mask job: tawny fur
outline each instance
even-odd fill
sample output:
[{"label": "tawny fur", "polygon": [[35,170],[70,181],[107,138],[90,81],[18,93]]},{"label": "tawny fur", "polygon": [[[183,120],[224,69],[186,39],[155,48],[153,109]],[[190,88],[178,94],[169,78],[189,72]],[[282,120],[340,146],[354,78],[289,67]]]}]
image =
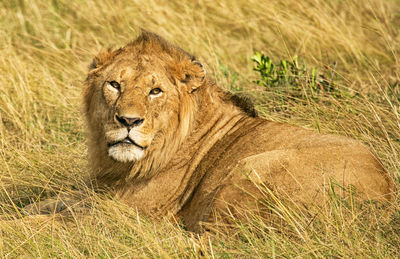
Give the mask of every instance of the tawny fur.
[{"label": "tawny fur", "polygon": [[[340,136],[319,134],[309,130],[256,117],[256,112],[246,100],[233,96],[217,87],[199,62],[191,55],[154,34],[143,32],[135,41],[118,50],[104,50],[93,60],[85,85],[84,100],[88,131],[91,178],[99,188],[106,188],[122,200],[142,213],[154,217],[173,215],[180,217],[189,230],[199,231],[202,223],[212,222],[214,212],[225,211],[227,203],[236,206],[243,206],[247,203],[262,198],[254,184],[258,183],[267,186],[276,194],[302,204],[322,205],[325,191],[331,182],[335,181],[344,187],[352,185],[363,200],[372,199],[386,201],[392,200],[393,183],[374,153],[364,145],[352,139]],[[110,157],[109,142],[124,136],[125,128],[115,116],[142,118],[144,123],[132,129],[132,137],[143,149],[130,145],[116,145]],[[160,88],[163,93],[157,96],[149,94],[154,88]],[[141,157],[130,157],[131,152],[142,152]],[[120,87],[114,89],[111,82],[117,82]]]}]

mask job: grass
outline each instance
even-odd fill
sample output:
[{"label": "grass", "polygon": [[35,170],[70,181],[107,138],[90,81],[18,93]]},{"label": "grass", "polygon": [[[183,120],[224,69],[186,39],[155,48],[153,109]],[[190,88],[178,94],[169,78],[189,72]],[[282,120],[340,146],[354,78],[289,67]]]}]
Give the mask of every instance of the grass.
[{"label": "grass", "polygon": [[[338,0],[218,1],[174,1],[50,0],[11,0],[0,2],[0,210],[2,220],[0,224],[0,257],[60,257],[64,258],[173,257],[237,258],[319,257],[395,258],[400,256],[400,207],[398,194],[388,217],[373,205],[365,205],[360,211],[336,202],[324,215],[316,214],[310,217],[300,210],[294,210],[282,205],[277,197],[270,205],[279,219],[277,225],[268,224],[254,217],[247,223],[237,222],[234,233],[227,235],[223,231],[198,237],[184,230],[176,223],[167,221],[155,222],[142,218],[133,210],[108,197],[91,195],[92,206],[90,216],[61,220],[51,218],[18,220],[21,207],[32,201],[82,187],[87,168],[84,126],[81,114],[81,88],[91,58],[103,46],[121,46],[137,36],[140,27],[156,32],[197,55],[221,87],[253,96],[261,116],[272,120],[283,121],[324,132],[351,136],[369,145],[381,158],[398,188],[400,187],[400,85],[399,41],[400,23],[400,2],[395,0],[342,1]],[[251,58],[257,52],[262,52],[276,63],[298,56],[308,67],[326,75],[334,74],[335,85],[342,94],[339,98],[329,92],[319,93],[318,98],[304,94],[289,97],[282,86],[272,87],[261,86],[253,82],[260,80]],[[308,84],[304,81],[296,87],[307,94]]]}]

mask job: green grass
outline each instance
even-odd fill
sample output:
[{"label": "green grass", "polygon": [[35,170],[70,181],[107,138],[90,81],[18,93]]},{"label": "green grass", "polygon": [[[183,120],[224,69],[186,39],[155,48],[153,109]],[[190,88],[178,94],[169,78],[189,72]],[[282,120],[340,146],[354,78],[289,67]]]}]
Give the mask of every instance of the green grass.
[{"label": "green grass", "polygon": [[[84,189],[83,180],[88,173],[83,119],[81,115],[81,90],[88,66],[94,54],[103,46],[121,46],[138,36],[140,26],[157,33],[196,54],[213,76],[220,87],[253,96],[261,116],[271,120],[287,122],[323,132],[347,135],[360,140],[376,151],[399,189],[400,165],[400,73],[399,53],[400,49],[400,3],[395,0],[342,1],[338,0],[223,1],[180,1],[44,0],[11,0],[0,2],[0,218],[0,257],[59,257],[63,258],[170,257],[241,258],[312,257],[396,258],[400,256],[400,206],[398,193],[388,215],[371,205],[358,210],[340,203],[333,203],[328,213],[308,215],[304,212],[281,205],[277,197],[270,205],[278,219],[274,224],[260,221],[256,216],[246,223],[238,222],[229,236],[223,231],[198,237],[184,230],[176,223],[165,220],[156,222],[142,218],[133,210],[111,198],[89,193],[92,207],[87,217],[76,216],[63,221],[49,218],[19,220],[21,207],[32,201],[79,188]],[[254,83],[260,79],[252,59],[255,52],[262,52],[278,65],[281,60],[291,61],[295,55],[307,65],[308,71],[295,86],[295,95],[284,83],[271,87]],[[334,85],[341,95],[326,91],[318,92],[317,97],[310,95],[306,77],[312,75],[313,68],[328,79],[334,71]]]}]

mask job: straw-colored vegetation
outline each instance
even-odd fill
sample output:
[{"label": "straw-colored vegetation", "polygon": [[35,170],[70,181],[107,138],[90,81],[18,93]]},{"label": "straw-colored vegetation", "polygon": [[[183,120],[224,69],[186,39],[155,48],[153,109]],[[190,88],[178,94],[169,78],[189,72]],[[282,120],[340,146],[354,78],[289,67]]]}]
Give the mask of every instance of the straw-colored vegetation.
[{"label": "straw-colored vegetation", "polygon": [[[86,147],[80,95],[83,81],[92,57],[102,46],[121,46],[137,36],[141,27],[157,33],[195,54],[203,61],[220,86],[234,92],[243,92],[253,96],[262,117],[283,121],[324,132],[351,136],[365,143],[377,152],[399,189],[400,165],[400,59],[400,3],[395,0],[303,0],[256,1],[252,0],[193,1],[79,0],[0,0],[0,215],[0,257],[69,257],[73,258],[160,257],[223,257],[227,258],[272,257],[326,257],[391,258],[400,257],[400,217],[399,194],[391,207],[381,210],[370,204],[356,210],[355,205],[334,200],[329,212],[310,216],[281,204],[278,197],[269,204],[281,223],[270,224],[254,218],[247,223],[237,223],[228,236],[222,232],[198,237],[182,229],[177,223],[164,221],[156,222],[142,218],[132,209],[111,198],[93,194],[90,199],[92,206],[86,217],[76,215],[62,221],[47,217],[21,219],[21,207],[31,202],[57,194],[80,189],[90,194],[90,188],[85,188],[83,181],[87,171]],[[252,55],[261,51],[276,64],[281,60],[291,60],[297,54],[300,63],[305,63],[310,77],[314,68],[327,79],[328,89],[299,77],[291,87],[284,83],[271,86],[253,83],[261,78],[253,68]]]}]

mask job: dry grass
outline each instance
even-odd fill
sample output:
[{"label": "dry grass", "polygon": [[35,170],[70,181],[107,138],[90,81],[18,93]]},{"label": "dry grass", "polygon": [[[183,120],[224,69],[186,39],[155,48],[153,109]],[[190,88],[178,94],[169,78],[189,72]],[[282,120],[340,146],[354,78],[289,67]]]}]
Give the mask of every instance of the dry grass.
[{"label": "dry grass", "polygon": [[[154,222],[139,218],[135,211],[111,199],[93,195],[91,214],[84,218],[77,217],[63,221],[50,218],[9,221],[19,216],[21,206],[37,199],[83,187],[83,180],[86,173],[86,152],[83,124],[80,111],[80,92],[87,68],[93,55],[103,46],[120,46],[137,36],[139,26],[156,32],[197,55],[204,61],[220,86],[252,94],[262,115],[270,119],[283,121],[328,132],[349,135],[370,145],[379,155],[399,188],[400,156],[400,87],[390,87],[400,80],[399,56],[400,6],[397,0],[342,1],[338,0],[272,1],[241,0],[235,1],[171,1],[151,0],[147,1],[79,0],[11,0],[0,2],[0,212],[3,219],[0,223],[0,257],[89,257],[104,258],[127,257],[273,257],[349,257],[392,258],[400,256],[400,217],[399,194],[393,205],[394,212],[388,217],[382,217],[382,211],[367,205],[361,210],[334,203],[327,216],[316,215],[312,219],[279,204],[279,199],[272,206],[285,228],[284,232],[254,218],[247,224],[238,222],[235,234],[228,237],[223,232],[198,238],[181,229],[175,222]],[[341,99],[326,96],[324,101],[305,100],[278,104],[272,102],[274,91],[257,88],[252,82],[257,76],[252,67],[251,57],[255,51],[262,51],[277,61],[298,54],[309,66],[323,69],[337,62],[338,86],[358,96]]]}]

